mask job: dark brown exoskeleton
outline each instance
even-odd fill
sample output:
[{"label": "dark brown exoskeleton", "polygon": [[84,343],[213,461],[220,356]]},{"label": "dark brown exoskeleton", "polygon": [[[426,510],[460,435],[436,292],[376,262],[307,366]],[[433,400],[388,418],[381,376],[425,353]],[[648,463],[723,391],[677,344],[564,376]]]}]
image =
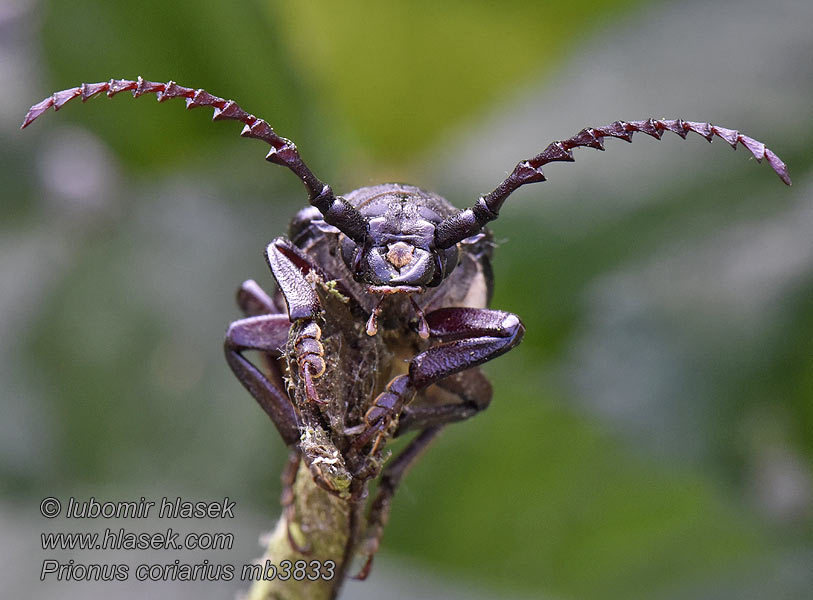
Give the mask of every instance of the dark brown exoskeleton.
[{"label": "dark brown exoskeleton", "polygon": [[[635,131],[660,139],[666,130],[685,138],[689,132],[745,146],[759,162],[764,158],[788,186],[790,181],[785,164],[765,145],[736,131],[700,122],[666,119],[624,122],[583,130],[567,140],[554,142],[533,158],[521,161],[504,181],[466,210],[457,210],[443,198],[413,186],[392,184],[364,187],[340,197],[309,170],[292,141],[277,135],[266,122],[242,110],[235,102],[173,83],[153,83],[140,78],[83,85],[56,93],[29,109],[23,128],[51,107],[57,110],[72,98],[131,91],[134,97],[153,92],[159,101],[182,96],[188,108],[212,106],[214,120],[235,119],[245,124],[241,136],[261,139],[272,147],[265,159],[291,169],[306,186],[310,206],[297,213],[287,236],[274,239],[266,248],[266,257],[279,290],[271,297],[252,280],[242,284],[237,300],[246,317],[229,326],[225,346],[227,361],[241,382],[265,410],[293,452],[287,472],[287,501],[299,461],[304,459],[318,485],[340,497],[357,502],[364,498],[368,481],[382,473],[387,441],[413,429],[420,433],[385,467],[368,516],[368,559],[360,575],[367,575],[396,487],[411,463],[447,423],[466,419],[488,406],[493,390],[477,367],[515,347],[525,331],[517,315],[487,308],[493,285],[490,263],[493,245],[486,224],[496,219],[503,202],[520,186],[545,180],[540,167],[552,161],[573,161],[572,148],[583,146],[603,150],[603,137],[614,137],[630,142]],[[247,351],[261,351],[269,359],[264,371],[244,356]]]}]

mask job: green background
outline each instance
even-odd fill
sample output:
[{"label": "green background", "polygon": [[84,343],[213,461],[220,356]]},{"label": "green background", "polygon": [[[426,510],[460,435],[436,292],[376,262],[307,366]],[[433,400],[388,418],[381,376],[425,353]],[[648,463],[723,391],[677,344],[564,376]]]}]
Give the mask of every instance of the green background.
[{"label": "green background", "polygon": [[[768,143],[788,164],[795,185],[787,190],[769,169],[718,141],[636,138],[632,147],[610,139],[607,154],[578,149],[577,163],[546,168],[550,181],[515,193],[493,228],[498,241],[494,306],[520,314],[528,330],[522,346],[485,367],[496,388],[492,407],[472,421],[450,427],[410,474],[397,498],[372,580],[349,588],[345,597],[431,597],[438,595],[574,598],[798,598],[813,582],[813,199],[807,138],[811,132],[808,7],[787,0],[771,11],[757,2],[693,2],[680,9],[656,2],[296,3],[103,2],[78,0],[15,5],[6,12],[3,103],[0,350],[4,418],[0,470],[4,523],[18,522],[23,546],[44,526],[35,509],[44,495],[232,497],[265,528],[278,512],[279,474],[286,452],[276,433],[222,360],[222,333],[237,313],[232,294],[247,277],[273,287],[261,251],[305,201],[300,184],[288,172],[264,163],[261,144],[240,139],[236,123],[209,123],[205,109],[186,114],[180,100],[158,105],[149,98],[100,98],[45,115],[24,133],[14,131],[28,106],[53,90],[116,77],[172,80],[234,99],[297,143],[314,172],[341,191],[392,179],[434,189],[462,208],[496,185],[517,162],[585,126],[656,115],[717,122]],[[35,589],[34,596],[110,593],[109,584]],[[237,562],[250,560],[257,548],[249,538]],[[25,591],[33,580],[23,571],[14,581]]]}]

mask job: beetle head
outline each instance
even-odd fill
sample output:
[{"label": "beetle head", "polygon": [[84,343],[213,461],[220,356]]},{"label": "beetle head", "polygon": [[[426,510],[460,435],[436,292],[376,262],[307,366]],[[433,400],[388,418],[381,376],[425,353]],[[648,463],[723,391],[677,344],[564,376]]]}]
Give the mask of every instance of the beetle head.
[{"label": "beetle head", "polygon": [[387,193],[374,196],[359,207],[360,212],[368,221],[368,234],[366,243],[358,244],[345,235],[341,242],[342,257],[357,281],[383,293],[416,292],[439,285],[455,268],[458,258],[458,249],[456,245],[446,249],[435,248],[435,226],[443,220],[435,211],[419,202],[415,202],[416,196],[397,187],[395,193]]}]

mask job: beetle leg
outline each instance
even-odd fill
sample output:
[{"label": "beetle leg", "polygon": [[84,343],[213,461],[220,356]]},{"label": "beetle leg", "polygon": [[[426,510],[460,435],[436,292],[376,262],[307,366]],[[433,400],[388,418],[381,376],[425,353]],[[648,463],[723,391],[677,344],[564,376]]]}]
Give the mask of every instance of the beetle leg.
[{"label": "beetle leg", "polygon": [[288,307],[288,314],[292,322],[301,319],[312,319],[318,316],[322,311],[317,295],[304,276],[310,270],[320,272],[305,254],[288,240],[283,237],[278,237],[266,247],[266,259]]},{"label": "beetle leg", "polygon": [[[284,304],[281,300],[275,301],[253,280],[246,280],[237,291],[237,303],[244,314],[248,317],[266,314],[283,314],[285,309]],[[267,374],[273,385],[284,390],[285,386],[282,370],[277,359],[282,355],[277,351],[272,353],[263,353],[264,362],[267,368]]]},{"label": "beetle leg", "polygon": [[[398,418],[417,392],[454,374],[482,364],[508,351],[519,343],[524,333],[524,327],[517,316],[503,311],[478,308],[443,308],[431,312],[425,317],[432,337],[442,342],[418,354],[410,361],[409,374],[396,377],[387,385],[387,389],[376,398],[364,418],[366,427],[353,442],[353,449],[360,450],[373,440],[373,445],[370,454],[374,454],[391,431],[391,426]],[[454,409],[446,420],[458,420]]]},{"label": "beetle leg", "polygon": [[236,376],[257,401],[273,421],[284,441],[289,446],[299,441],[298,417],[295,409],[285,390],[281,385],[272,383],[257,367],[241,354],[248,350],[257,350],[277,356],[287,341],[290,324],[286,315],[280,314],[265,314],[238,320],[231,324],[227,332],[224,347],[226,359]]},{"label": "beetle leg", "polygon": [[365,562],[355,579],[365,580],[371,569],[374,556],[378,550],[385,526],[388,520],[392,499],[398,486],[407,471],[435,437],[442,430],[442,425],[425,428],[406,447],[384,470],[379,485],[377,494],[370,508],[368,516],[365,546],[363,551],[366,556]]},{"label": "beetle leg", "polygon": [[[404,407],[403,412],[399,419],[398,427],[395,433],[396,437],[413,430],[465,420],[486,409],[490,403],[492,396],[492,385],[477,367],[452,375],[437,382],[436,386],[446,392],[445,394],[431,387],[417,397],[416,401]],[[443,396],[452,396],[451,400]]]},{"label": "beetle leg", "polygon": [[[352,442],[356,451],[373,442],[369,455],[374,455],[382,443],[391,433],[391,425],[403,415],[403,420],[394,433],[398,434],[411,428],[424,428],[383,472],[378,493],[371,506],[368,518],[368,531],[365,551],[367,558],[356,578],[363,579],[368,575],[388,517],[392,498],[398,485],[410,466],[446,423],[464,419],[485,408],[490,402],[491,386],[482,374],[475,370],[467,371],[508,351],[519,343],[525,330],[518,317],[503,311],[473,308],[442,308],[425,316],[431,337],[438,339],[440,343],[416,355],[410,363],[409,374],[395,377],[375,400],[365,415],[366,429]],[[462,401],[410,408],[408,404],[418,392],[436,383],[456,396]]]},{"label": "beetle leg", "polygon": [[294,343],[294,349],[299,370],[300,377],[304,379],[307,400],[323,404],[328,402],[319,399],[314,384],[313,380],[323,375],[326,369],[326,364],[324,358],[324,348],[320,341],[321,335],[321,328],[314,322],[308,322],[298,335]]},{"label": "beetle leg", "polygon": [[[280,355],[280,348],[286,344],[289,335],[290,323],[285,315],[260,315],[239,320],[231,324],[226,336],[225,351],[227,361],[238,378],[274,422],[284,442],[290,446],[301,443],[300,422],[309,423],[314,416],[308,411],[300,415],[289,397],[281,379],[276,383],[269,380],[263,372],[241,354],[248,350],[258,350],[272,357]],[[314,473],[314,477],[321,486],[330,491],[334,491],[329,484],[319,477],[318,473]],[[307,364],[304,368],[309,372]],[[300,547],[292,545],[296,550]]]},{"label": "beetle leg", "polygon": [[364,419],[366,427],[352,442],[353,449],[358,451],[365,447],[370,442],[375,439],[368,455],[375,455],[385,439],[390,433],[390,428],[407,403],[414,397],[417,391],[412,383],[410,375],[401,375],[394,378],[386,385],[386,389],[375,398],[372,405],[365,414]]},{"label": "beetle leg", "polygon": [[237,302],[239,307],[246,316],[257,316],[263,314],[277,314],[281,312],[274,304],[272,299],[259,285],[255,280],[246,280],[239,288],[237,294]]},{"label": "beetle leg", "polygon": [[294,343],[300,379],[305,383],[306,396],[310,402],[325,403],[319,399],[313,380],[324,374],[326,367],[323,347],[320,341],[321,330],[314,320],[323,312],[318,297],[304,275],[309,271],[320,272],[307,255],[285,238],[281,237],[271,242],[266,249],[266,257],[274,278],[277,282],[288,309],[290,321],[302,321],[305,325]]},{"label": "beetle leg", "polygon": [[524,327],[516,315],[503,311],[481,308],[452,307],[437,309],[426,315],[431,337],[443,342],[418,354],[411,362],[410,375],[418,388],[422,389],[450,375],[484,363],[510,350],[520,342],[524,332]]},{"label": "beetle leg", "polygon": [[[253,281],[245,281],[238,291],[238,303],[244,312],[252,316],[233,323],[227,334],[226,347],[227,360],[238,377],[276,424],[286,444],[299,446],[299,452],[295,452],[290,461],[304,455],[315,481],[324,489],[336,493],[329,480],[322,476],[312,461],[312,457],[301,445],[301,425],[308,425],[319,419],[306,405],[297,410],[289,398],[278,361],[290,337],[291,322],[286,314],[281,313],[277,303]],[[320,342],[321,330],[311,317],[302,317],[302,324],[293,343],[295,357],[308,399],[319,401],[313,386],[313,373],[318,377],[324,370],[323,350]],[[246,350],[257,350],[262,352],[268,363],[271,380],[241,354]],[[293,472],[284,474],[283,506],[288,507],[291,488],[295,479],[295,467]],[[297,545],[288,532],[292,548],[304,552],[308,550]],[[288,519],[293,516],[290,509],[286,508]],[[290,293],[291,285],[281,289]],[[287,301],[293,304],[298,301],[293,298]],[[283,256],[280,261],[288,260]]]}]

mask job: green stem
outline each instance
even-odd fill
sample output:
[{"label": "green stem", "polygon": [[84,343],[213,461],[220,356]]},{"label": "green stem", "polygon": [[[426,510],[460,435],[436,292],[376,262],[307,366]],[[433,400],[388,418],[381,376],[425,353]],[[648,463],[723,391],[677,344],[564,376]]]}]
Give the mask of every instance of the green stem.
[{"label": "green stem", "polygon": [[309,470],[304,462],[300,465],[294,488],[295,515],[290,526],[296,542],[309,548],[309,553],[303,554],[292,547],[289,541],[285,516],[281,516],[272,533],[265,552],[259,562],[263,565],[270,564],[276,566],[279,574],[282,561],[289,561],[293,566],[298,560],[307,563],[306,573],[314,574],[314,560],[319,562],[318,570],[323,575],[330,571],[328,560],[335,564],[332,578],[311,581],[306,577],[299,582],[290,577],[286,582],[277,577],[255,581],[246,595],[246,600],[326,600],[336,598],[346,576],[358,535],[358,529],[363,503],[348,501],[329,493],[315,483]]}]

